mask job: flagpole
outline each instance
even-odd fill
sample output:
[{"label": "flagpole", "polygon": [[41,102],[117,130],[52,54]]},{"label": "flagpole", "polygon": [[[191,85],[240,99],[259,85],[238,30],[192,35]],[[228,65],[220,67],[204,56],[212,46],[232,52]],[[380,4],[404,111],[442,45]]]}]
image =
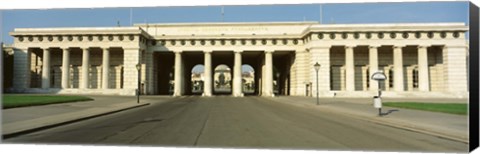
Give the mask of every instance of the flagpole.
[{"label": "flagpole", "polygon": [[223,23],[224,21],[224,6],[222,6],[221,9],[221,13],[222,19],[221,19]]},{"label": "flagpole", "polygon": [[322,4],[320,4],[319,8],[320,6],[320,19],[319,23],[322,24],[323,20],[322,22],[323,14]]},{"label": "flagpole", "polygon": [[132,20],[132,16],[133,12],[132,8],[130,8],[130,26],[133,26]]}]

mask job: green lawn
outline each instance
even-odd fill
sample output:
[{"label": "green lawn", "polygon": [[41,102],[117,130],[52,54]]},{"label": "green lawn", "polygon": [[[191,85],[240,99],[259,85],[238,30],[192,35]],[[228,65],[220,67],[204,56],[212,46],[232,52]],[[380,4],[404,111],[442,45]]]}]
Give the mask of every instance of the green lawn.
[{"label": "green lawn", "polygon": [[439,112],[462,115],[467,115],[468,111],[467,112],[468,108],[467,109],[468,104],[464,103],[428,103],[408,102],[386,102],[382,104],[385,106],[394,107],[411,109],[438,112]]},{"label": "green lawn", "polygon": [[82,96],[73,96],[51,95],[16,95],[4,94],[2,99],[3,103],[3,108],[5,109],[10,108],[21,107],[30,106],[43,105],[61,103],[84,101],[93,100],[93,99],[88,97]]}]

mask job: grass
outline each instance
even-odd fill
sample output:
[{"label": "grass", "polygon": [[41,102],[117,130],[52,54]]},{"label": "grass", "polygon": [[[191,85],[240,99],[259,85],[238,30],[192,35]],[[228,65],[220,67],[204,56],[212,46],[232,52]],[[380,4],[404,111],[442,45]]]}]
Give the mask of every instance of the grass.
[{"label": "grass", "polygon": [[385,106],[394,107],[410,109],[420,110],[438,112],[439,112],[462,115],[467,115],[468,113],[468,107],[467,109],[468,104],[462,103],[428,103],[408,102],[386,102],[382,104]]},{"label": "grass", "polygon": [[3,97],[3,107],[4,109],[20,107],[32,106],[43,105],[51,104],[64,103],[72,102],[85,101],[92,100],[94,99],[88,97],[82,96],[67,96],[55,95],[57,96],[51,95],[14,95],[4,94]]}]

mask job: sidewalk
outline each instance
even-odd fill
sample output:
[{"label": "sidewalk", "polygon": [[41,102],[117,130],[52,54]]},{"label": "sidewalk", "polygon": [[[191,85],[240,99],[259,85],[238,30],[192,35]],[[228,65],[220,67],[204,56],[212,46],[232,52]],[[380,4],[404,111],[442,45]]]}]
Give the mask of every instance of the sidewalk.
[{"label": "sidewalk", "polygon": [[[386,107],[382,107],[382,113],[387,114],[381,117],[378,116],[378,109],[374,108],[372,104],[372,99],[364,98],[353,99],[351,98],[324,98],[320,99],[320,105],[316,106],[316,98],[308,97],[301,97],[289,96],[287,97],[282,97],[268,98],[274,101],[299,106],[311,108],[314,107],[319,110],[345,115],[354,118],[389,126],[423,133],[467,143],[468,143],[468,116],[450,114],[433,112],[407,109],[400,108]],[[450,102],[455,100],[439,100],[431,99],[430,102]],[[384,98],[383,101],[400,101],[400,99],[392,99]],[[420,102],[428,102],[428,99],[422,99],[420,100],[414,100]],[[465,100],[456,100],[458,102],[467,101]],[[414,101],[412,98],[407,101]]]},{"label": "sidewalk", "polygon": [[42,129],[87,119],[117,112],[148,105],[155,99],[143,98],[140,104],[137,104],[136,97],[126,96],[87,96],[95,99],[92,101],[45,105],[39,106],[25,107],[6,109],[2,110],[2,134],[4,138],[7,137]]}]

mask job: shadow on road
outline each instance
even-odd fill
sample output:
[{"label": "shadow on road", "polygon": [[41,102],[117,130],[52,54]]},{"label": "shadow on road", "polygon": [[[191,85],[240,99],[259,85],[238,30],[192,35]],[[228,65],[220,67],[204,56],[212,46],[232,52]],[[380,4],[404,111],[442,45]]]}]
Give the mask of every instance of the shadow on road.
[{"label": "shadow on road", "polygon": [[388,110],[388,111],[384,113],[380,113],[381,116],[385,116],[390,114],[394,112],[398,112],[400,110],[396,109],[391,109],[393,110]]}]

